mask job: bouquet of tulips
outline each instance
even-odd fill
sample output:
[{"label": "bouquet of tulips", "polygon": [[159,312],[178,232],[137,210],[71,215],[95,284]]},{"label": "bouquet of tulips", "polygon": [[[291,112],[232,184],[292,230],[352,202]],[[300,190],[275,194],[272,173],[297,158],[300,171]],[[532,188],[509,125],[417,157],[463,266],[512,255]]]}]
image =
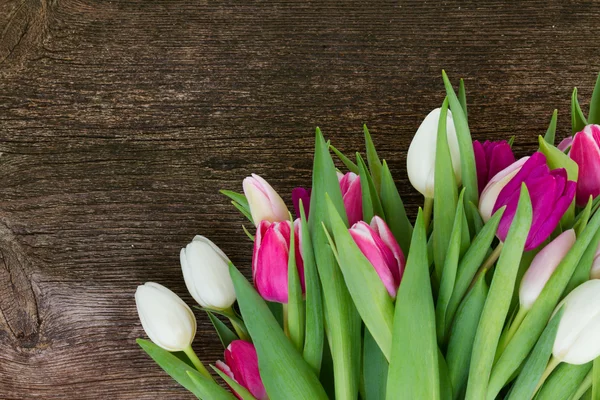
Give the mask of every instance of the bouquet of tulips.
[{"label": "bouquet of tulips", "polygon": [[244,228],[253,245],[251,284],[210,239],[199,235],[181,251],[181,265],[186,286],[201,310],[206,311],[224,347],[224,359],[207,368],[191,348],[197,324],[193,311],[176,294],[155,282],[139,286],[135,296],[141,323],[151,341],[139,339],[138,344],[173,378],[200,399],[364,400],[395,399],[423,400],[564,399],[600,399],[600,125],[600,75],[595,87],[586,119],[573,92],[571,116],[573,134],[555,146],[557,111],[540,137],[538,151],[517,160],[512,151],[512,141],[471,141],[463,81],[456,92],[443,72],[446,97],[442,105],[424,118],[407,152],[407,172],[412,186],[425,196],[414,223],[408,217],[388,165],[379,158],[369,132],[365,126],[366,160],[358,153],[352,159],[338,151],[317,128],[311,189],[298,187],[291,193],[295,218],[272,186],[256,174],[243,180],[243,193],[222,191],[255,228],[255,234]]}]

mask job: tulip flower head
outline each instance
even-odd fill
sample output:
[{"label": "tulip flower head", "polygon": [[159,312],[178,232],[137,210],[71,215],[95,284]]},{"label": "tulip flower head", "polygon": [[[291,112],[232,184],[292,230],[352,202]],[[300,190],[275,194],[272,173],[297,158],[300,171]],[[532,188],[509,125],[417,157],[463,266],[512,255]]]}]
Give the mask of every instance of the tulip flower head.
[{"label": "tulip flower head", "polygon": [[349,223],[351,225],[363,219],[362,200],[362,193],[360,181],[360,177],[356,174],[352,172],[349,172],[345,174],[338,173],[338,177],[343,200]]},{"label": "tulip flower head", "polygon": [[525,183],[531,198],[533,214],[531,227],[525,245],[525,251],[531,250],[543,243],[554,230],[574,199],[576,188],[576,182],[567,180],[567,173],[565,169],[550,170],[546,163],[546,157],[540,152],[536,152],[526,161],[515,175],[500,191],[494,205],[493,213],[503,206],[507,206],[498,228],[497,236],[504,241],[516,212],[522,183]]},{"label": "tulip flower head", "polygon": [[311,189],[307,189],[302,187],[298,187],[293,189],[291,194],[292,200],[294,207],[295,213],[297,218],[300,218],[300,201],[301,199],[305,215],[308,217],[309,210],[310,204],[310,199]]},{"label": "tulip flower head", "polygon": [[[254,283],[257,290],[264,299],[272,302],[287,303],[288,299],[288,260],[290,244],[290,236],[292,227],[290,221],[274,222],[262,221],[257,228],[254,246],[252,266]],[[300,220],[295,220],[294,225],[295,259],[303,291],[304,291],[304,271],[301,253],[300,228]]]},{"label": "tulip flower head", "polygon": [[488,182],[498,173],[515,162],[515,158],[511,148],[507,141],[490,141],[486,140],[483,144],[476,140],[473,143],[478,181],[479,195],[483,191]]},{"label": "tulip flower head", "polygon": [[532,307],[556,268],[574,244],[576,239],[575,233],[573,229],[569,229],[561,234],[546,246],[536,255],[527,271],[522,279],[519,294],[520,304],[526,311]]},{"label": "tulip flower head", "polygon": [[405,265],[405,258],[401,249],[386,223],[380,217],[375,216],[372,220],[370,225],[363,221],[359,221],[352,226],[349,231],[352,237],[361,251],[373,266],[383,283],[390,296],[395,299],[403,274]]},{"label": "tulip flower head", "polygon": [[566,296],[561,303],[557,306],[557,310],[563,307],[564,309],[553,346],[553,356],[560,361],[577,365],[588,363],[600,355],[600,280],[594,279],[583,283]]},{"label": "tulip flower head", "polygon": [[288,219],[289,212],[283,200],[267,181],[255,174],[244,179],[243,186],[244,193],[248,201],[253,221],[257,227],[262,220],[273,222],[284,221]]},{"label": "tulip flower head", "polygon": [[185,350],[191,345],[196,333],[197,324],[192,310],[177,295],[167,288],[157,283],[149,282],[137,287],[135,295],[136,304],[140,320],[147,335],[155,344],[168,351],[172,352]]},{"label": "tulip flower head", "polygon": [[[234,340],[228,346],[224,354],[225,362],[217,361],[215,366],[240,385],[245,388],[258,400],[268,400],[267,394],[259,373],[257,353],[254,345],[242,340]],[[233,393],[241,400],[243,398],[236,393]]]},{"label": "tulip flower head", "polygon": [[[413,138],[408,150],[407,157],[407,171],[409,179],[413,187],[427,198],[433,198],[434,190],[435,154],[436,154],[438,125],[441,112],[441,108],[436,108],[427,115],[419,127]],[[461,182],[461,176],[460,155],[457,138],[451,111],[447,112],[447,135],[454,173],[458,184]]]},{"label": "tulip flower head", "polygon": [[205,237],[198,235],[185,248],[181,249],[180,256],[181,266],[187,289],[197,303],[206,308],[222,310],[229,309],[236,300],[235,292],[232,280],[229,273],[229,258],[214,243]]},{"label": "tulip flower head", "polygon": [[565,152],[568,150],[570,151],[570,149],[573,143],[573,138],[574,137],[570,136],[561,141],[558,145],[557,147],[560,151]]},{"label": "tulip flower head", "polygon": [[524,157],[510,165],[496,174],[487,184],[480,195],[479,208],[480,213],[484,222],[486,222],[491,218],[496,202],[501,191],[515,176],[520,170],[523,165],[530,157]]},{"label": "tulip flower head", "polygon": [[569,155],[578,164],[579,170],[579,175],[577,185],[577,205],[582,206],[586,205],[590,196],[596,198],[600,193],[600,125],[588,125],[580,132],[575,134]]}]

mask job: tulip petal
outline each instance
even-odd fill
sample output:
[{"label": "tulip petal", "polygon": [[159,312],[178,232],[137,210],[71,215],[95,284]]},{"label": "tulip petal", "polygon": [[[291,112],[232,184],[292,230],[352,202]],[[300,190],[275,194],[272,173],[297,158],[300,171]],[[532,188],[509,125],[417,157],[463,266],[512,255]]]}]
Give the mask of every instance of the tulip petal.
[{"label": "tulip petal", "polygon": [[298,187],[293,189],[291,195],[294,208],[297,219],[300,217],[300,199],[302,202],[305,214],[308,216],[309,212],[310,202],[310,194],[311,190],[302,187]]},{"label": "tulip petal", "polygon": [[342,191],[344,205],[348,217],[349,225],[352,225],[359,221],[361,221],[363,217],[362,190],[361,191],[360,177],[352,172],[346,174],[340,182],[341,191]]},{"label": "tulip petal", "polygon": [[[255,262],[254,281],[257,290],[265,300],[283,303],[287,303],[288,273],[288,255],[289,247],[288,243],[289,239],[289,222],[285,221],[278,224],[272,224],[265,233],[261,243],[258,248]],[[284,234],[287,227],[287,241]]]},{"label": "tulip petal", "polygon": [[241,385],[247,389],[259,400],[266,399],[266,392],[259,373],[257,353],[253,345],[242,340],[236,340],[229,345],[225,352],[225,363],[229,368],[232,375],[228,374],[225,370],[218,368],[237,381]]},{"label": "tulip petal", "polygon": [[571,149],[570,156],[579,166],[579,174],[577,186],[577,205],[584,206],[587,202],[591,194],[594,198],[600,194],[600,149],[592,134],[588,134],[585,130],[575,135]]},{"label": "tulip petal", "polygon": [[488,157],[488,180],[495,176],[499,172],[501,171],[515,162],[515,158],[511,148],[506,141],[496,142],[496,145],[492,148],[491,153]]}]

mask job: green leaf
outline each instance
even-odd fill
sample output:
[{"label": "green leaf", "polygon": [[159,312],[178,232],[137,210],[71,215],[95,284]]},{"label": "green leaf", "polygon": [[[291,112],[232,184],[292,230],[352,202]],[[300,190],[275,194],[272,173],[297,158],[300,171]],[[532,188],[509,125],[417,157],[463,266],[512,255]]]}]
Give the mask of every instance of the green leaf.
[{"label": "green leaf", "polygon": [[380,201],[378,193],[372,178],[367,169],[367,167],[359,153],[356,154],[359,171],[360,181],[362,196],[363,220],[369,222],[376,215],[384,219],[386,218]]},{"label": "green leaf", "polygon": [[291,341],[301,353],[304,346],[305,322],[306,314],[301,284],[295,257],[295,236],[293,219],[290,213],[290,221],[291,225],[290,234],[290,241],[288,257],[288,291],[287,320],[289,336]]},{"label": "green leaf", "polygon": [[275,399],[327,399],[327,395],[310,366],[305,362],[281,329],[277,321],[264,301],[252,286],[234,266],[230,264],[230,274],[233,281],[241,312],[257,352],[262,381],[270,398]]},{"label": "green leaf", "polygon": [[448,367],[450,380],[454,391],[454,399],[463,399],[465,393],[474,339],[488,291],[488,287],[483,275],[481,276],[470,290],[458,309],[450,334],[449,339],[446,359]]},{"label": "green leaf", "polygon": [[546,161],[550,169],[564,168],[566,169],[569,180],[578,181],[578,164],[567,155],[554,146],[546,142],[542,136],[539,136],[538,139],[540,150],[546,157]]},{"label": "green leaf", "polygon": [[453,400],[453,390],[449,375],[448,367],[445,359],[441,351],[438,348],[438,364],[440,380],[440,400]]},{"label": "green leaf", "polygon": [[280,303],[266,301],[266,303],[269,309],[281,328],[283,329],[284,325],[284,318],[283,305]]},{"label": "green leaf", "polygon": [[335,244],[330,240],[330,245],[334,250],[338,263],[343,274],[344,280],[355,305],[367,328],[381,349],[386,359],[390,359],[392,343],[392,330],[394,314],[394,305],[392,299],[372,264],[364,255],[350,234],[346,226],[336,210],[332,202],[328,200],[328,210],[330,217],[331,231]]},{"label": "green leaf", "polygon": [[233,201],[237,203],[245,209],[249,211],[250,209],[248,201],[246,197],[243,193],[238,193],[233,191],[227,190],[220,190],[219,192],[224,195],[228,197]]},{"label": "green leaf", "polygon": [[186,363],[174,355],[151,342],[143,339],[137,339],[136,341],[141,348],[168,374],[181,385],[200,399],[209,400],[235,400],[235,397],[222,388],[212,380],[201,374]]},{"label": "green leaf", "polygon": [[437,340],[440,345],[445,345],[449,327],[446,323],[446,315],[447,307],[451,297],[456,277],[461,247],[462,238],[464,213],[463,190],[460,195],[454,218],[454,222],[450,236],[450,240],[447,252],[444,258],[444,263],[437,303],[436,312],[436,318]]},{"label": "green leaf", "polygon": [[231,204],[247,218],[250,222],[254,224],[253,219],[249,210],[245,208],[241,205],[238,203],[234,201],[232,201]]},{"label": "green leaf", "polygon": [[592,374],[592,400],[600,400],[600,357],[598,357],[593,361]]},{"label": "green leaf", "polygon": [[453,320],[458,307],[468,290],[479,268],[490,250],[490,246],[495,237],[497,229],[504,211],[504,207],[497,211],[485,225],[478,235],[474,238],[473,242],[460,262],[455,283],[453,292],[447,307],[446,323],[449,327]]},{"label": "green leaf", "polygon": [[243,400],[256,400],[256,398],[245,388],[238,383],[238,382],[231,378],[219,369],[214,366],[215,365],[210,365],[213,370],[235,391]]},{"label": "green leaf", "polygon": [[300,199],[301,227],[301,246],[304,268],[305,282],[306,314],[306,326],[303,356],[307,363],[312,367],[316,374],[320,373],[323,352],[324,338],[323,315],[323,308],[321,294],[321,287],[315,262],[312,244],[302,201]]},{"label": "green leaf", "polygon": [[367,328],[364,335],[363,358],[363,376],[365,387],[365,393],[364,400],[384,400],[386,395],[386,388],[389,365],[387,360]]},{"label": "green leaf", "polygon": [[531,399],[535,392],[536,387],[542,376],[552,354],[552,349],[562,314],[564,310],[561,308],[558,313],[554,316],[545,329],[527,360],[516,381],[507,400]]},{"label": "green leaf", "polygon": [[[590,104],[590,108],[588,118],[588,122],[591,124],[600,124],[600,74],[599,74],[593,91],[591,100]],[[598,399],[593,399],[596,400]]]},{"label": "green leaf", "polygon": [[450,151],[447,139],[447,131],[446,127],[448,106],[448,99],[446,98],[443,103],[440,115],[437,134],[434,180],[434,194],[433,233],[433,247],[434,253],[435,275],[438,281],[441,279],[444,262],[447,253],[454,222],[458,195],[456,182],[453,169]]},{"label": "green leaf", "polygon": [[538,400],[568,400],[573,395],[592,367],[592,363],[589,363],[581,365],[574,365],[563,363],[561,363],[545,382],[538,393],[535,399]]},{"label": "green leaf", "polygon": [[488,382],[493,365],[495,352],[509,309],[513,291],[515,287],[518,268],[532,221],[532,207],[527,187],[523,183],[516,213],[512,222],[496,267],[475,337],[466,395],[465,400],[480,400],[486,398]]},{"label": "green leaf", "polygon": [[329,144],[329,148],[333,151],[346,167],[349,171],[354,173],[357,174],[359,173],[358,167],[353,161],[348,158],[341,152],[336,148],[333,145]]},{"label": "green leaf", "polygon": [[207,310],[207,313],[217,333],[224,348],[227,348],[232,341],[238,340],[238,336],[224,323],[220,320],[211,312]]},{"label": "green leaf", "polygon": [[554,146],[555,142],[555,136],[557,125],[557,121],[558,111],[556,108],[553,112],[549,126],[546,133],[544,137],[545,142],[553,146]]},{"label": "green leaf", "polygon": [[243,320],[232,310],[223,310],[207,308],[196,306],[192,307],[208,313],[209,312],[215,314],[220,315],[229,319],[231,323],[242,331],[242,335],[248,335],[248,333]]},{"label": "green leaf", "polygon": [[462,186],[466,188],[465,199],[478,205],[478,185],[474,153],[471,136],[466,116],[447,76],[444,70],[442,72],[443,79],[450,106],[457,135],[461,161],[461,166]]},{"label": "green leaf", "polygon": [[540,295],[523,321],[517,331],[496,363],[494,367],[490,381],[490,387],[498,391],[502,388],[518,368],[529,353],[535,344],[550,318],[568,283],[584,253],[592,241],[600,225],[600,213],[596,213],[592,218],[583,232],[577,239],[574,245],[560,263],[546,284]]},{"label": "green leaf", "polygon": [[580,107],[577,97],[577,88],[574,88],[572,95],[571,102],[571,111],[572,127],[572,131],[574,134],[582,130],[587,125],[587,121]]},{"label": "green leaf", "polygon": [[510,137],[507,142],[509,146],[512,150],[512,146],[513,147],[516,136],[514,135]]},{"label": "green leaf", "polygon": [[341,192],[335,168],[326,143],[319,129],[317,128],[310,210],[308,224],[311,236],[316,263],[322,287],[326,332],[330,346],[334,367],[336,400],[353,400],[356,396],[360,374],[361,362],[361,320],[346,286],[342,275],[322,226],[324,222],[329,230],[329,218],[325,196],[328,195],[346,225],[347,220]]},{"label": "green leaf", "polygon": [[575,223],[573,227],[577,236],[581,235],[581,234],[587,225],[591,216],[592,209],[593,203],[593,198],[590,194],[590,197],[586,206],[577,216],[575,220]]},{"label": "green leaf", "polygon": [[461,77],[459,85],[458,97],[460,104],[466,118],[467,117],[468,119],[467,103],[466,96],[466,92],[464,82],[464,81]]},{"label": "green leaf", "polygon": [[566,288],[563,293],[563,296],[571,292],[576,287],[590,279],[590,273],[600,238],[600,230],[598,230],[579,261],[576,268],[569,281]]},{"label": "green leaf", "polygon": [[479,232],[483,229],[484,223],[482,219],[477,206],[471,202],[467,202],[465,213],[470,214],[470,218],[473,222],[474,231],[472,235],[472,239],[473,238],[480,233]]},{"label": "green leaf", "polygon": [[378,194],[381,186],[382,164],[379,158],[370,134],[365,123],[363,126],[366,148],[366,152],[369,169],[373,178],[374,185],[377,190]]},{"label": "green leaf", "polygon": [[588,399],[592,399],[592,392],[593,366],[592,367],[579,386],[576,391],[574,395],[570,397],[570,400]]},{"label": "green leaf", "polygon": [[411,244],[411,249],[397,297],[394,318],[392,352],[389,369],[386,396],[387,400],[406,399],[417,399],[440,400],[440,386],[438,358],[438,348],[436,340],[435,315],[429,273],[426,244],[427,239],[422,210],[419,210]]},{"label": "green leaf", "polygon": [[386,222],[400,246],[404,254],[408,254],[413,230],[412,225],[406,213],[404,205],[400,195],[392,177],[391,173],[385,160],[383,162],[381,188],[380,198],[384,213],[386,217]]}]

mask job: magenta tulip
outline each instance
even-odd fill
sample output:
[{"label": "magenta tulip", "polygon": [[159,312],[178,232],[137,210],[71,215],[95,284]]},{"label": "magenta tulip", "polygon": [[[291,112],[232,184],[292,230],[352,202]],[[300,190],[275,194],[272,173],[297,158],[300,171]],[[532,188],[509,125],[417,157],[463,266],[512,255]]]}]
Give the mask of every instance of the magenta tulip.
[{"label": "magenta tulip", "polygon": [[516,212],[517,204],[519,199],[522,182],[527,186],[531,199],[533,212],[532,223],[525,246],[526,251],[534,249],[547,239],[554,230],[574,199],[576,188],[576,182],[567,180],[567,173],[565,169],[550,170],[546,163],[546,157],[540,152],[536,152],[526,161],[514,177],[502,188],[494,205],[493,212],[504,206],[506,208],[500,223],[497,234],[500,240],[504,241]]},{"label": "magenta tulip", "polygon": [[578,164],[579,170],[576,199],[578,206],[586,206],[590,196],[596,198],[600,193],[600,125],[588,125],[580,132],[575,135],[573,141],[570,152],[570,157]]},{"label": "magenta tulip", "polygon": [[303,187],[298,187],[293,189],[291,195],[293,204],[295,211],[296,217],[300,219],[300,200],[302,200],[303,209],[306,216],[308,218],[309,209],[310,203],[310,199],[311,189],[307,189]]},{"label": "magenta tulip", "polygon": [[[225,362],[221,361],[216,361],[216,367],[240,385],[245,388],[258,400],[269,400],[260,376],[258,362],[257,353],[254,345],[242,340],[234,340],[228,346],[224,354]],[[237,398],[241,400],[241,396],[234,392]]]},{"label": "magenta tulip", "polygon": [[363,216],[362,203],[362,194],[360,182],[360,177],[356,174],[352,172],[349,172],[344,175],[338,174],[342,196],[348,219],[349,225],[352,226],[357,222],[362,220]]},{"label": "magenta tulip", "polygon": [[[290,221],[274,222],[262,221],[257,228],[254,246],[252,266],[254,283],[257,290],[264,299],[274,302],[287,303],[288,299],[288,260],[290,243],[291,225]],[[301,253],[300,230],[300,220],[296,220],[294,224],[295,252],[296,262],[302,287],[304,292],[304,271]]]},{"label": "magenta tulip", "polygon": [[363,221],[356,222],[350,229],[349,232],[361,251],[373,266],[383,283],[390,296],[395,298],[404,271],[405,263],[405,259],[401,249],[386,223],[380,217],[375,216],[372,220],[370,225]]},{"label": "magenta tulip", "polygon": [[475,139],[473,145],[477,172],[479,193],[481,194],[487,184],[496,174],[515,162],[515,158],[511,148],[507,141],[490,141],[486,140],[483,144]]}]

